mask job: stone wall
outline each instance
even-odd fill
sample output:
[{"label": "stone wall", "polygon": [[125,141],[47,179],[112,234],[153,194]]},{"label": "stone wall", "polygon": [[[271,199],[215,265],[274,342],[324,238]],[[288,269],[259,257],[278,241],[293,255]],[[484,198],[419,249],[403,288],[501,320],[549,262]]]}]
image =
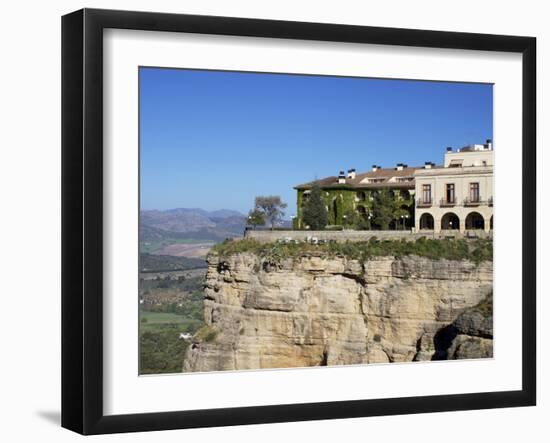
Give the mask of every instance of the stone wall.
[{"label": "stone wall", "polygon": [[333,240],[339,242],[352,241],[356,242],[363,241],[367,241],[374,237],[380,240],[397,240],[402,238],[412,241],[422,237],[431,238],[444,238],[449,236],[458,238],[471,237],[480,237],[484,238],[492,236],[492,232],[474,231],[461,232],[457,231],[445,231],[436,234],[432,231],[421,231],[417,232],[405,231],[382,231],[370,230],[360,231],[354,230],[332,231],[325,230],[325,231],[276,230],[272,231],[268,230],[247,230],[245,233],[245,238],[254,239],[263,243],[268,243],[280,240],[294,240],[305,241],[309,238],[313,237],[319,240]]}]

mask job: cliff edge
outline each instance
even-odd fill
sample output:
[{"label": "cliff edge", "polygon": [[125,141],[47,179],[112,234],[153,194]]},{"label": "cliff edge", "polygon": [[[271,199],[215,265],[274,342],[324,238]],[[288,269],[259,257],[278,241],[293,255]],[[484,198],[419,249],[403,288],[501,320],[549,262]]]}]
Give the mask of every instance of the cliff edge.
[{"label": "cliff edge", "polygon": [[492,293],[493,261],[480,261],[436,259],[410,255],[400,257],[382,256],[361,259],[312,253],[302,256],[279,259],[276,264],[252,252],[246,251],[223,255],[213,254],[209,255],[204,304],[205,325],[195,336],[185,359],[183,371],[210,371],[416,361],[461,358],[492,357],[492,309],[487,309],[489,297]]}]

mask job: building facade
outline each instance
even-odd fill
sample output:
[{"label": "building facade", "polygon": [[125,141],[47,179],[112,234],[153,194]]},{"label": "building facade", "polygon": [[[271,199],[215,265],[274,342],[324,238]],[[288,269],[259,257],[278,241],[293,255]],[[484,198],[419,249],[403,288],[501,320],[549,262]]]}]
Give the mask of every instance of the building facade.
[{"label": "building facade", "polygon": [[371,171],[358,174],[354,169],[349,169],[346,175],[342,170],[339,175],[296,186],[297,196],[297,213],[293,223],[295,229],[306,229],[302,218],[304,205],[309,197],[314,182],[320,186],[328,213],[329,225],[349,225],[352,218],[367,221],[362,225],[364,229],[371,229],[374,201],[381,190],[388,190],[401,208],[401,216],[390,224],[390,229],[410,229],[414,231],[429,231],[436,233],[455,230],[464,233],[468,231],[491,231],[493,224],[493,176],[494,156],[491,140],[484,144],[470,145],[455,151],[448,147],[446,152],[443,165],[437,166],[431,162],[425,162],[424,166],[413,167],[400,163],[392,168],[384,168],[373,164]]},{"label": "building facade", "polygon": [[[411,168],[403,164],[399,164],[394,168],[383,168],[373,164],[371,171],[359,174],[353,169],[348,170],[347,175],[341,170],[338,176],[327,177],[316,181],[322,191],[322,196],[325,202],[328,214],[328,224],[346,226],[354,219],[365,220],[364,229],[370,229],[374,203],[377,193],[387,189],[401,205],[407,216],[400,221],[394,220],[390,226],[394,229],[404,228],[411,229],[414,222],[414,175],[416,168]],[[314,182],[296,186],[297,194],[297,215],[293,223],[294,229],[301,229],[306,228],[302,218],[304,205],[309,197]]]},{"label": "building facade", "polygon": [[433,231],[437,233],[449,230],[457,230],[461,232],[482,230],[489,232],[493,227],[493,181],[494,153],[492,144],[489,140],[484,145],[471,145],[455,151],[448,147],[445,156],[444,165],[440,167],[419,169],[415,173],[415,192],[416,196],[415,219],[415,230]]}]

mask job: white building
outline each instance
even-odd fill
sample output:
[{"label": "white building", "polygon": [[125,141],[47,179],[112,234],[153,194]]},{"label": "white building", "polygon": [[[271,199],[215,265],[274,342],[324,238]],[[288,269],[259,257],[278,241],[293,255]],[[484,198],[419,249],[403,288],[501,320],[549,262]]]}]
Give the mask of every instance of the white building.
[{"label": "white building", "polygon": [[429,163],[422,169],[417,169],[414,174],[416,203],[415,208],[415,226],[417,231],[432,231],[436,233],[447,230],[458,230],[462,232],[483,230],[489,232],[493,226],[493,179],[494,153],[491,140],[484,144],[471,145],[455,151],[448,147],[443,167],[436,167]]}]

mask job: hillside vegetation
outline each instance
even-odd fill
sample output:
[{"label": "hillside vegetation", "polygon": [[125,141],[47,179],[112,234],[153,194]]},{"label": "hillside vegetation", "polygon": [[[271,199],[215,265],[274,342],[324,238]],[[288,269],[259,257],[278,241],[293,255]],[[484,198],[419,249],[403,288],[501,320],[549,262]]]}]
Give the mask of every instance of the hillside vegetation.
[{"label": "hillside vegetation", "polygon": [[204,324],[203,288],[204,284],[204,274],[196,277],[176,277],[166,276],[140,281],[140,374],[152,374],[181,372],[186,351],[189,345],[189,341],[183,338],[181,334],[195,334]]}]

